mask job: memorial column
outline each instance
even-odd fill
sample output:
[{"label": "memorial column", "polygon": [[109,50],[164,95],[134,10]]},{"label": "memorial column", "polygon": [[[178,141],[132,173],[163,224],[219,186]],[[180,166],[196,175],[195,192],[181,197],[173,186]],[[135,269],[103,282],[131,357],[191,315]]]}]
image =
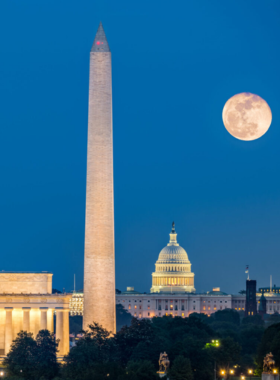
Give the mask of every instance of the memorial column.
[{"label": "memorial column", "polygon": [[41,314],[40,323],[40,330],[43,330],[47,329],[47,315],[48,307],[40,307]]},{"label": "memorial column", "polygon": [[58,352],[58,356],[64,356],[64,343],[63,324],[63,309],[62,307],[58,307],[54,310],[56,310],[56,341],[59,340]]},{"label": "memorial column", "polygon": [[69,351],[69,309],[64,309],[63,312],[63,332],[64,350],[64,355],[67,355]]},{"label": "memorial column", "polygon": [[12,343],[13,338],[12,333],[12,315],[13,307],[5,307],[6,313],[5,332],[5,355],[7,355],[10,350],[10,347]]},{"label": "memorial column", "polygon": [[30,309],[32,308],[28,307],[24,307],[22,308],[23,310],[23,331],[31,332],[30,331]]}]

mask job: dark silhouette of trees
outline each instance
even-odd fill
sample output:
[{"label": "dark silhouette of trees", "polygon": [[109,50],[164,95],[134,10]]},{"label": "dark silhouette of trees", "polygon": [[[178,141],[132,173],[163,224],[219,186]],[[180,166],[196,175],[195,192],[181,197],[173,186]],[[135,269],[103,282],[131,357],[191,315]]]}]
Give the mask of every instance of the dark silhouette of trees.
[{"label": "dark silhouette of trees", "polygon": [[26,380],[36,380],[42,378],[49,380],[55,378],[59,371],[59,366],[56,360],[57,344],[54,340],[54,335],[47,330],[41,330],[34,341],[33,334],[22,331],[18,334],[17,338],[13,341],[10,352],[7,355],[3,363],[7,368],[9,378],[10,377],[17,377]]}]

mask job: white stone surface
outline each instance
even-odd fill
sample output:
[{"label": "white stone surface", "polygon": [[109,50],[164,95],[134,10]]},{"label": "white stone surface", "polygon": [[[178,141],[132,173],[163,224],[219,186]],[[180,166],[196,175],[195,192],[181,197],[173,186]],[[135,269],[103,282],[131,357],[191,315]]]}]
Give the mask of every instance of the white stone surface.
[{"label": "white stone surface", "polygon": [[0,272],[0,293],[13,294],[22,294],[20,293],[29,294],[52,294],[52,273],[44,272]]},{"label": "white stone surface", "polygon": [[[84,265],[84,307],[83,328],[85,329],[93,322],[97,322],[111,332],[115,332],[116,328],[115,313],[115,269],[114,246],[114,212],[113,189],[113,151],[112,128],[112,89],[111,66],[111,55],[109,48],[103,29],[100,24],[90,56],[89,106],[88,123],[87,179],[86,196],[85,256]],[[105,51],[97,49],[96,44],[101,41],[106,47]]]},{"label": "white stone surface", "polygon": [[279,374],[274,374],[262,373],[262,380],[279,380]]}]

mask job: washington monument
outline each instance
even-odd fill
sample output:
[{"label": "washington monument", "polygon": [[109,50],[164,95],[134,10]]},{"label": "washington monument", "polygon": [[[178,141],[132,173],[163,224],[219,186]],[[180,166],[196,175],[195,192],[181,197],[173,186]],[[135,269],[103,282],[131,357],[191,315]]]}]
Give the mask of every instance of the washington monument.
[{"label": "washington monument", "polygon": [[90,54],[89,100],[88,119],[87,173],[86,198],[85,252],[84,259],[84,305],[83,328],[87,329],[89,324],[95,321],[111,332],[116,333],[115,298],[115,269],[114,246],[114,221],[113,176],[113,151],[112,128],[112,89],[111,66],[111,53],[102,24],[100,22]]}]

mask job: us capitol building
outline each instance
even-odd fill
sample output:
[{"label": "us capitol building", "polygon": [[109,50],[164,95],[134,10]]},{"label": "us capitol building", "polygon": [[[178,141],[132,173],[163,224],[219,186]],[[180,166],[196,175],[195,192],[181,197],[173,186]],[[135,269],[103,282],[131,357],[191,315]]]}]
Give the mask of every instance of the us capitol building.
[{"label": "us capitol building", "polygon": [[[203,313],[209,316],[217,311],[229,308],[239,311],[245,311],[245,295],[240,294],[236,295],[232,295],[220,291],[220,288],[215,288],[211,291],[199,294],[195,292],[194,279],[194,274],[191,270],[191,264],[187,252],[181,247],[177,241],[177,234],[175,230],[175,225],[173,222],[169,242],[161,251],[155,265],[155,272],[152,273],[152,286],[148,294],[135,291],[133,287],[128,287],[126,291],[116,294],[116,303],[122,305],[133,316],[139,318],[151,318],[155,316],[161,317],[167,315],[186,317],[193,313]],[[78,292],[74,292],[70,301],[70,315],[83,315],[83,291]],[[267,314],[272,314],[276,312],[280,313],[280,294],[269,292],[267,288],[265,295],[267,302]],[[257,304],[259,309],[261,294],[257,292]]]}]

